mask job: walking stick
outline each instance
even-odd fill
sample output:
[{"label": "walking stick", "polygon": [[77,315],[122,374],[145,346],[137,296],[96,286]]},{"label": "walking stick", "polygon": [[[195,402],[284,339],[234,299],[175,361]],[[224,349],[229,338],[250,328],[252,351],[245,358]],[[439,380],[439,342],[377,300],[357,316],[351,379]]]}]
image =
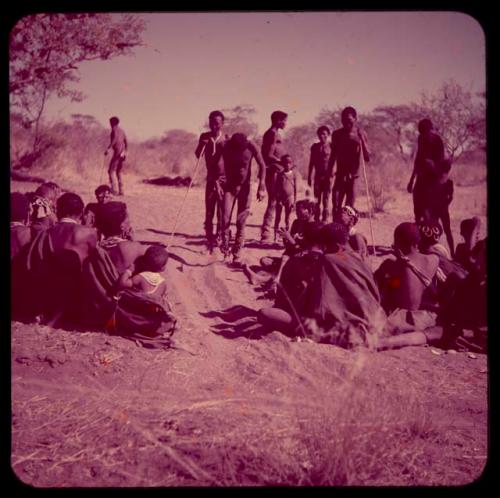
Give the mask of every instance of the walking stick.
[{"label": "walking stick", "polygon": [[360,150],[360,161],[362,164],[363,173],[364,177],[368,207],[369,223],[371,235],[373,251],[373,256],[377,256],[372,223],[372,214],[371,199],[369,189],[365,163],[363,151],[363,140],[360,134],[361,145]]},{"label": "walking stick", "polygon": [[174,225],[167,244],[167,248],[170,244],[176,232],[176,228],[182,211],[184,207],[189,192],[193,184],[196,177],[197,171],[206,146],[206,143],[202,149],[198,157],[194,171],[189,185],[186,191],[186,193],[179,209],[177,213]]}]

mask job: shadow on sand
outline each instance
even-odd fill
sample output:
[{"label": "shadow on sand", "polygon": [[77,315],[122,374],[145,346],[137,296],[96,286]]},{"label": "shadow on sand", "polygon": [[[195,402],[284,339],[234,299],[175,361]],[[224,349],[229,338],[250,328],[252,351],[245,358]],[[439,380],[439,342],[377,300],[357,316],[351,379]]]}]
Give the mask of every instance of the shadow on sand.
[{"label": "shadow on sand", "polygon": [[255,310],[242,305],[236,305],[224,310],[218,311],[200,312],[201,315],[207,318],[217,318],[223,321],[212,326],[210,330],[215,334],[222,336],[228,339],[234,339],[240,337],[246,337],[254,340],[259,339],[271,332],[261,325],[257,320],[257,314]]}]

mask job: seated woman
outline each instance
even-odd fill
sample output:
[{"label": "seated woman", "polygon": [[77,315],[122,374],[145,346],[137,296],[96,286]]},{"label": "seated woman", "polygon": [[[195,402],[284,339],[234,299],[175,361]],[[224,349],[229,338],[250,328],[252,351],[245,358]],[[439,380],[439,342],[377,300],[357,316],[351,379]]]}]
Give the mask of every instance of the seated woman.
[{"label": "seated woman", "polygon": [[138,257],[143,255],[147,248],[138,242],[129,239],[130,235],[131,227],[126,204],[122,202],[110,201],[101,205],[96,217],[96,227],[98,232],[102,233],[104,239],[99,242],[100,247],[106,250],[120,275],[133,265]]},{"label": "seated woman", "polygon": [[420,232],[417,224],[405,222],[397,226],[394,232],[394,250],[396,259],[385,259],[374,274],[380,292],[382,305],[389,317],[393,333],[421,330],[435,325],[436,298],[433,294],[436,283],[436,276],[439,265],[439,257],[435,254],[423,254],[419,252]]},{"label": "seated woman", "polygon": [[340,210],[334,221],[344,224],[348,230],[349,235],[348,242],[352,249],[358,253],[359,253],[364,261],[368,256],[367,242],[366,237],[358,232],[355,227],[359,219],[359,214],[357,210],[351,206],[345,205]]}]

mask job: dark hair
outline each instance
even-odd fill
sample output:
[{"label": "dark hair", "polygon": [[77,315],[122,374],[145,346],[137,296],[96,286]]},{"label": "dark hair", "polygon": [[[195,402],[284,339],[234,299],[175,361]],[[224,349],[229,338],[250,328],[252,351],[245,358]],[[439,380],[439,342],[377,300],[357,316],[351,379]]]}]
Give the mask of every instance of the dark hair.
[{"label": "dark hair", "polygon": [[349,114],[352,114],[356,119],[357,117],[357,113],[355,109],[353,107],[349,106],[343,109],[341,113],[341,121],[346,116]]},{"label": "dark hair", "polygon": [[14,192],[10,194],[10,221],[16,221],[21,222],[26,220],[28,216],[29,212],[29,201],[25,194],[18,192]]},{"label": "dark hair", "polygon": [[306,223],[305,224],[303,230],[304,241],[306,246],[310,247],[321,242],[321,231],[325,223],[318,221],[311,221]]},{"label": "dark hair", "polygon": [[420,120],[418,124],[418,131],[421,133],[427,131],[429,131],[433,129],[433,125],[432,121],[428,118],[423,118],[425,119]]},{"label": "dark hair", "polygon": [[46,182],[41,185],[36,189],[35,194],[41,197],[48,198],[53,196],[55,197],[59,188],[56,183],[50,182]]},{"label": "dark hair", "polygon": [[310,212],[314,212],[316,208],[316,206],[315,202],[308,199],[303,199],[296,202],[296,209],[301,208]]},{"label": "dark hair", "polygon": [[429,222],[423,223],[419,225],[419,229],[421,238],[421,240],[432,245],[438,242],[439,239],[443,233],[443,230],[440,223],[437,221],[431,221]]},{"label": "dark hair", "polygon": [[478,223],[478,219],[479,218],[475,217],[474,218],[470,218],[462,220],[460,224],[460,231],[462,234],[465,233],[471,233],[472,231]]},{"label": "dark hair", "polygon": [[316,132],[318,136],[320,136],[318,135],[324,131],[326,131],[328,135],[329,134],[331,133],[329,128],[327,126],[323,125],[319,127]]},{"label": "dark hair", "polygon": [[158,272],[162,270],[168,260],[168,254],[166,250],[162,247],[158,245],[153,245],[148,248],[144,255],[142,263],[142,270],[149,271]]},{"label": "dark hair", "polygon": [[403,222],[397,226],[394,232],[394,239],[395,245],[400,246],[406,249],[409,249],[413,246],[418,246],[421,238],[420,233],[419,227],[415,223],[411,222]]},{"label": "dark hair", "polygon": [[288,114],[282,111],[278,110],[271,113],[271,122],[274,123],[281,120],[286,119],[288,116]]},{"label": "dark hair", "polygon": [[83,201],[80,196],[74,193],[68,192],[59,197],[57,201],[56,208],[57,215],[58,219],[65,217],[69,217],[74,218],[78,217],[82,214],[84,207]]},{"label": "dark hair", "polygon": [[117,235],[121,235],[121,225],[125,220],[127,216],[127,207],[125,203],[116,201],[111,201],[103,204],[96,212],[96,228],[106,237]]},{"label": "dark hair", "polygon": [[247,147],[248,143],[248,141],[246,135],[238,132],[239,133],[234,133],[231,137],[228,143],[229,148],[240,151],[242,151]]},{"label": "dark hair", "polygon": [[225,118],[222,112],[218,110],[217,110],[210,112],[209,117],[209,121],[216,118],[217,117],[221,117],[223,122],[225,119]]},{"label": "dark hair", "polygon": [[120,122],[118,117],[114,116],[112,117],[111,117],[109,121],[112,126],[120,124],[118,123]]},{"label": "dark hair", "polygon": [[111,192],[111,190],[110,186],[106,184],[102,184],[95,189],[95,194],[96,196],[104,192]]},{"label": "dark hair", "polygon": [[60,186],[56,183],[51,181],[41,184],[47,187],[51,188],[55,191],[60,190]]},{"label": "dark hair", "polygon": [[332,248],[336,245],[344,245],[348,242],[349,234],[347,227],[342,224],[337,222],[333,222],[326,225],[322,227],[319,237],[322,244],[328,248]]},{"label": "dark hair", "polygon": [[291,162],[292,160],[292,158],[290,154],[285,154],[281,156],[280,160],[281,164],[285,164],[284,163],[286,159],[290,159]]}]

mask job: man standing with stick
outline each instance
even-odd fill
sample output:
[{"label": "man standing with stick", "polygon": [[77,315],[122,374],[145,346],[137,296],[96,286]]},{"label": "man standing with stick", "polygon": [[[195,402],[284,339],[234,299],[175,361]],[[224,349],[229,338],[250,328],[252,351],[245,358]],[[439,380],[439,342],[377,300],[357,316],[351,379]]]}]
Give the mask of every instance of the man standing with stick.
[{"label": "man standing with stick", "polygon": [[266,166],[265,182],[268,198],[268,204],[264,215],[261,236],[261,240],[266,243],[272,241],[272,228],[276,207],[276,194],[275,189],[277,176],[279,172],[283,171],[283,167],[281,163],[281,158],[285,153],[282,142],[282,138],[279,131],[285,128],[288,114],[282,111],[274,111],[271,115],[271,126],[264,134],[261,150]]},{"label": "man standing with stick", "polygon": [[[205,220],[204,225],[207,242],[207,247],[210,253],[220,243],[222,219],[222,207],[224,191],[225,175],[224,164],[222,155],[223,149],[228,137],[222,133],[222,129],[224,122],[224,116],[221,111],[216,110],[209,113],[209,125],[210,131],[201,134],[199,138],[199,142],[194,154],[199,159],[204,151],[207,173],[205,195]],[[217,227],[216,234],[213,233],[213,219],[217,209]]]},{"label": "man standing with stick", "polygon": [[[124,195],[121,172],[126,156],[128,144],[126,136],[123,130],[119,126],[119,117],[114,116],[109,119],[111,128],[110,143],[104,154],[107,155],[109,149],[113,148],[113,155],[109,164],[108,172],[111,189],[113,194],[121,196]],[[117,181],[115,184],[115,175]]]},{"label": "man standing with stick", "polygon": [[332,192],[333,216],[337,217],[345,199],[347,205],[354,207],[358,188],[358,179],[360,175],[360,169],[361,161],[369,162],[370,156],[367,146],[367,141],[366,134],[361,130],[357,124],[357,115],[356,110],[352,107],[346,107],[341,114],[341,119],[343,127],[336,130],[332,133],[331,146],[331,152],[329,162],[329,176],[332,181],[334,174],[333,169],[336,162],[337,168],[335,174],[335,181]]}]

